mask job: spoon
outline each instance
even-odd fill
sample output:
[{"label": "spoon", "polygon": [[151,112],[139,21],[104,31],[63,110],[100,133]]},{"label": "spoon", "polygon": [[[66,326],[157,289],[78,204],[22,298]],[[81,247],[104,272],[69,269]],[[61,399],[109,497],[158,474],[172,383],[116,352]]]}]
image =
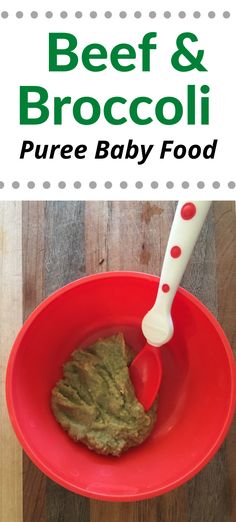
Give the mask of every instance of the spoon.
[{"label": "spoon", "polygon": [[150,408],[157,395],[160,386],[162,375],[162,368],[159,350],[157,348],[163,346],[173,337],[174,329],[171,313],[172,304],[180,282],[184,273],[203,224],[211,204],[211,202],[205,201],[194,202],[179,202],[176,211],[167,246],[160,279],[156,300],[153,306],[144,317],[142,323],[142,330],[147,342],[132,362],[129,369],[132,382],[134,386],[136,395],[146,411]]}]

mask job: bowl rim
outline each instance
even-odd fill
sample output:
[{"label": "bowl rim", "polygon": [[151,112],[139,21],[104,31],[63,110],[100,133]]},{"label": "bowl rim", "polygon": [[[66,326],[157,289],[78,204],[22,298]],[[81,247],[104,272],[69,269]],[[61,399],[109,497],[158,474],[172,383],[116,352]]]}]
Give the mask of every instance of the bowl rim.
[{"label": "bowl rim", "polygon": [[119,278],[136,278],[159,282],[160,277],[143,272],[135,271],[109,271],[96,274],[86,275],[61,287],[52,293],[41,302],[30,314],[20,329],[11,349],[7,366],[5,384],[6,401],[9,415],[15,433],[23,449],[35,465],[48,477],[63,487],[75,493],[86,497],[104,501],[129,502],[147,499],[164,494],[180,486],[192,478],[208,463],[218,450],[222,444],[229,430],[234,415],[236,404],[236,365],[232,349],[228,340],[220,324],[210,310],[196,297],[191,293],[180,286],[177,291],[203,312],[216,330],[224,346],[229,366],[231,381],[231,389],[229,407],[222,427],[214,443],[198,464],[177,479],[164,486],[157,489],[151,489],[147,492],[141,492],[130,494],[124,493],[112,494],[101,492],[91,491],[87,488],[76,486],[59,475],[48,467],[31,447],[26,440],[18,422],[14,407],[12,389],[14,364],[18,349],[25,334],[35,319],[48,305],[54,301],[61,295],[69,291],[75,287],[94,282],[96,280]]}]

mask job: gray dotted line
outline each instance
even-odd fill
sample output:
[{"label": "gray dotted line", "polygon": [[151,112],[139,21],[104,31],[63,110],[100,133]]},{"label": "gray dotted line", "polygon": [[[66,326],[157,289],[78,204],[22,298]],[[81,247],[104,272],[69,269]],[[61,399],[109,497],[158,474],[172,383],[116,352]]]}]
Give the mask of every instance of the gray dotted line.
[{"label": "gray dotted line", "polygon": [[61,190],[62,189],[66,188],[66,183],[64,181],[60,181],[58,184],[58,186]]},{"label": "gray dotted line", "polygon": [[201,181],[200,180],[197,184],[197,186],[199,189],[203,189],[205,187],[205,183]]},{"label": "gray dotted line", "polygon": [[[35,181],[27,181],[27,187],[31,190],[37,187]],[[138,181],[134,183],[137,190],[144,189],[144,185],[142,181]],[[166,189],[173,189],[175,185],[173,181],[166,181]],[[97,188],[98,184],[94,181],[89,181],[89,188],[93,190]],[[204,189],[206,185],[202,180],[196,183],[199,190]],[[113,183],[111,181],[107,181],[103,184],[106,189],[110,189],[113,187]],[[159,187],[159,183],[157,181],[153,181],[149,184],[152,189],[156,189]],[[50,189],[52,184],[48,181],[44,181],[42,185],[44,189]],[[125,181],[120,181],[120,189],[127,189],[129,184]],[[236,183],[233,181],[229,181],[227,185],[229,189],[236,189]],[[214,189],[219,189],[222,184],[218,181],[211,182]],[[187,189],[190,187],[190,183],[187,181],[182,181],[181,185],[183,189]],[[73,185],[75,189],[79,189],[82,187],[82,183],[79,181],[75,181]],[[17,181],[12,181],[12,188],[16,189],[20,188],[20,183]],[[67,185],[63,180],[58,183],[58,188],[65,189]],[[0,181],[0,189],[3,189],[5,185],[3,181]]]},{"label": "gray dotted line", "polygon": [[20,183],[18,181],[14,181],[12,184],[12,188],[17,189],[20,187]]},{"label": "gray dotted line", "polygon": [[151,183],[151,188],[153,189],[157,189],[158,187],[158,182],[154,181],[152,182]]},{"label": "gray dotted line", "polygon": [[[136,11],[132,14],[136,19],[140,19],[144,14],[140,11]],[[172,13],[170,11],[166,11],[162,14],[165,19],[169,19],[172,17]],[[118,16],[122,19],[125,19],[129,14],[125,11],[120,11]],[[192,16],[196,19],[199,19],[203,14],[199,11],[194,11]],[[181,19],[186,18],[187,14],[185,11],[181,11],[176,15]],[[215,11],[210,11],[206,15],[211,19],[213,19],[217,16]],[[0,16],[4,19],[6,19],[10,16],[8,11],[2,11]],[[61,11],[59,16],[63,19],[65,19],[69,16],[67,11]],[[95,19],[98,17],[97,11],[91,11],[89,14],[90,18]],[[34,19],[38,18],[39,14],[37,11],[32,11],[30,14],[31,18]],[[228,19],[230,18],[231,14],[229,11],[224,11],[222,14],[223,18]],[[53,17],[53,11],[45,11],[45,17],[49,19]],[[16,11],[15,16],[19,19],[23,18],[24,14],[22,11]],[[104,16],[108,19],[112,18],[113,14],[111,11],[105,11]],[[157,15],[156,11],[150,11],[148,14],[149,18],[154,19]],[[83,14],[81,11],[76,11],[74,14],[75,17],[79,19],[82,18]]]}]

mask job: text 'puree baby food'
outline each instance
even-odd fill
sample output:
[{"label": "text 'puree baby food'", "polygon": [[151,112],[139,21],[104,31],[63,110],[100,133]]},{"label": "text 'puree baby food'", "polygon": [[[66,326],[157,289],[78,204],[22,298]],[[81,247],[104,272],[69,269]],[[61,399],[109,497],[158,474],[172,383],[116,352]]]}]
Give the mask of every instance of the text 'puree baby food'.
[{"label": "text 'puree baby food'", "polygon": [[58,382],[52,391],[52,410],[58,422],[75,441],[82,442],[90,448],[101,454],[118,456],[129,448],[140,444],[150,435],[156,420],[156,401],[149,411],[145,412],[143,407],[136,398],[133,386],[130,379],[128,367],[134,357],[130,348],[126,345],[123,335],[119,333],[110,337],[99,340],[86,349],[78,349],[72,353],[71,360],[65,363],[63,367],[63,379]]}]

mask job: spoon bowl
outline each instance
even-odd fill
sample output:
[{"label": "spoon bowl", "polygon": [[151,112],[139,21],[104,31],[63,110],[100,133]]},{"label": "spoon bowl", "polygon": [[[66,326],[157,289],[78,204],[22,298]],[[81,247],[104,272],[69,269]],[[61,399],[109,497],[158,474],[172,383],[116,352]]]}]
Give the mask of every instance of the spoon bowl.
[{"label": "spoon bowl", "polygon": [[160,387],[162,376],[162,366],[160,352],[157,348],[152,346],[147,343],[134,359],[129,368],[129,374],[135,389],[136,397],[143,406],[146,412],[149,410],[157,396]]}]

